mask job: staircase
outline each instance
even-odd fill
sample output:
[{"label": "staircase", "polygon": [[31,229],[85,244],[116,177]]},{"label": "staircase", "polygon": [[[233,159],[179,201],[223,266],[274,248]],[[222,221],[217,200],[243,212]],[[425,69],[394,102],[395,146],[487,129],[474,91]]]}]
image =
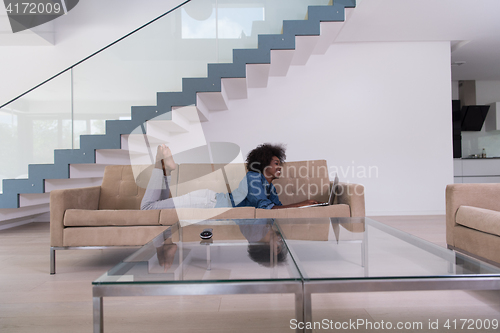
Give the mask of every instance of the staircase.
[{"label": "staircase", "polygon": [[[149,164],[154,157],[156,146],[161,143],[184,142],[188,136],[190,146],[198,146],[206,144],[201,126],[202,122],[210,121],[211,112],[225,112],[229,100],[246,99],[249,89],[266,87],[270,76],[286,76],[290,66],[305,65],[311,55],[324,53],[335,40],[355,4],[355,0],[334,0],[334,4],[327,6],[309,6],[306,20],[283,21],[282,34],[272,35],[258,35],[258,49],[233,49],[233,63],[225,64],[208,64],[208,76],[204,78],[183,78],[181,92],[157,92],[157,104],[153,106],[133,106],[130,120],[106,120],[106,135],[81,135],[79,149],[54,150],[54,164],[35,164],[29,165],[28,179],[3,179],[3,192],[0,196],[0,220],[48,212],[49,192],[55,189],[82,187],[100,185],[105,165],[115,164]],[[179,152],[183,150],[182,144],[177,144],[175,149]]]}]

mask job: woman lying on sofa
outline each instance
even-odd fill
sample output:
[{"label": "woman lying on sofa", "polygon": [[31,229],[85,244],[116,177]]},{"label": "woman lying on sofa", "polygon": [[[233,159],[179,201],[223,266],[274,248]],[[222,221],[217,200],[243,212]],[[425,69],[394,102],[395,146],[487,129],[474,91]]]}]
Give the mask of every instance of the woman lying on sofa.
[{"label": "woman lying on sofa", "polygon": [[283,206],[279,199],[272,181],[281,175],[281,165],[286,157],[284,148],[280,145],[262,144],[248,153],[246,161],[248,171],[238,188],[230,193],[218,193],[207,189],[194,191],[181,196],[170,198],[170,174],[176,167],[171,151],[166,145],[160,145],[157,150],[156,162],[151,177],[141,204],[141,209],[146,210],[176,208],[208,208],[231,207],[252,207],[264,209],[275,209],[297,207],[319,203],[313,199]]}]

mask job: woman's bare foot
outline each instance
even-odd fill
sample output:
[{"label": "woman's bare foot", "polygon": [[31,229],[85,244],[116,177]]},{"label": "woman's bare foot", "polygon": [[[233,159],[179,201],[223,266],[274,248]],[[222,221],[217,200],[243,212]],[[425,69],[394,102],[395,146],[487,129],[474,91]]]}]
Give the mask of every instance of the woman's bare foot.
[{"label": "woman's bare foot", "polygon": [[176,169],[176,165],[173,159],[173,157],[170,148],[168,147],[164,144],[160,145],[159,145],[157,149],[156,162],[157,167],[159,167],[163,168],[165,173],[168,174],[173,170]]}]

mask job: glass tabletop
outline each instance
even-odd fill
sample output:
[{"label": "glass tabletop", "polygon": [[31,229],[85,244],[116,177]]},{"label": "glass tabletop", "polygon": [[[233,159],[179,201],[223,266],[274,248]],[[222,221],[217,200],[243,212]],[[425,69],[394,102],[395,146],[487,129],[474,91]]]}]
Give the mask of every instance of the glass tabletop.
[{"label": "glass tabletop", "polygon": [[261,219],[182,221],[172,226],[92,283],[96,285],[106,284],[191,283],[222,283],[256,281],[296,281],[380,278],[435,278],[500,276],[500,268],[488,264],[434,244],[368,218],[298,218],[294,219]]},{"label": "glass tabletop", "polygon": [[223,220],[181,221],[169,228],[92,283],[96,285],[102,284],[195,283],[204,283],[260,281],[301,281],[301,276],[289,255],[283,239],[276,225],[272,219],[252,219],[248,220]]},{"label": "glass tabletop", "polygon": [[485,276],[489,275],[500,277],[500,268],[488,264],[437,245],[368,218],[316,218],[314,219],[301,219],[300,224],[297,219],[276,219],[276,223],[292,257],[305,280],[351,279],[370,278],[385,278],[464,277]]}]

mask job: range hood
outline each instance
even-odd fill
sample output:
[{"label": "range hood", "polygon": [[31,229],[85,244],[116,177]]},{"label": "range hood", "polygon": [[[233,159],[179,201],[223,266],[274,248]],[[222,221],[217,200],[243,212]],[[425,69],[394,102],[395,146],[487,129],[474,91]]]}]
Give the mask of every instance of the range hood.
[{"label": "range hood", "polygon": [[467,80],[465,81],[459,81],[459,95],[461,108],[460,113],[461,131],[481,131],[490,106],[484,105],[476,105],[476,82],[473,80]]}]

